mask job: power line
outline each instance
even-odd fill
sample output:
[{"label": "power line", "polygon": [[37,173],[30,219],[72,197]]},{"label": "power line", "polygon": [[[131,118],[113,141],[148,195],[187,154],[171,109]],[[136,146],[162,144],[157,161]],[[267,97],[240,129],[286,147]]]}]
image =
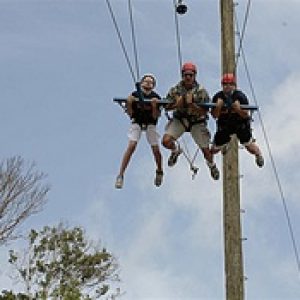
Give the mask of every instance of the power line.
[{"label": "power line", "polygon": [[[271,147],[264,124],[260,111],[258,109],[258,115],[262,130],[263,134],[267,147],[272,167],[276,181],[279,191],[286,218],[294,252],[299,274],[300,276],[300,259],[296,241],[294,232],[289,212],[285,195],[284,194],[281,182],[279,177],[279,173],[277,169],[274,157],[272,153]],[[256,97],[253,85],[250,76],[249,70],[247,65],[243,48],[241,48],[242,50],[241,52],[247,76],[248,81],[250,86],[252,97],[256,105],[258,106]]]}]

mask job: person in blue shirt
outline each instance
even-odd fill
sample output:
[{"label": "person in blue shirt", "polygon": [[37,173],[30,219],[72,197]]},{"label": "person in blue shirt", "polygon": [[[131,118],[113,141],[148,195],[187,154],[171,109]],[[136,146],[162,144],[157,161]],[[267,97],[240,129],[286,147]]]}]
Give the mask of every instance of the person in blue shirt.
[{"label": "person in blue shirt", "polygon": [[216,153],[222,149],[225,150],[227,145],[230,141],[233,134],[237,134],[236,135],[241,144],[243,144],[250,154],[254,154],[256,163],[259,167],[263,167],[264,161],[262,154],[259,147],[255,142],[252,136],[251,123],[251,119],[248,110],[241,108],[241,105],[248,105],[249,103],[246,95],[241,91],[237,89],[235,76],[231,73],[225,73],[222,78],[222,90],[213,95],[212,102],[217,105],[212,109],[211,114],[217,121],[217,130],[214,137],[214,143],[211,152]]}]

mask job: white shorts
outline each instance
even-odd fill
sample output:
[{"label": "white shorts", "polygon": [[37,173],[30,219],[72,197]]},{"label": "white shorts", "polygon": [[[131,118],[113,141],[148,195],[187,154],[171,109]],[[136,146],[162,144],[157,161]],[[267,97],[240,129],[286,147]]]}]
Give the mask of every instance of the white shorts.
[{"label": "white shorts", "polygon": [[[190,132],[196,144],[201,148],[207,148],[209,147],[210,139],[211,136],[209,131],[207,128],[206,124],[202,123],[197,123],[192,126],[192,127]],[[166,129],[165,133],[171,136],[176,140],[186,131],[186,129],[183,125],[181,121],[175,118],[171,120],[170,120],[166,127]],[[185,120],[183,119],[183,121],[187,121]]]},{"label": "white shorts", "polygon": [[[148,142],[151,146],[155,146],[159,144],[159,137],[160,137],[157,131],[156,130],[156,126],[154,125],[148,125],[145,131],[147,140]],[[142,132],[141,126],[138,124],[134,123],[130,126],[129,130],[128,135],[129,140],[132,141],[138,142],[140,140]]]}]

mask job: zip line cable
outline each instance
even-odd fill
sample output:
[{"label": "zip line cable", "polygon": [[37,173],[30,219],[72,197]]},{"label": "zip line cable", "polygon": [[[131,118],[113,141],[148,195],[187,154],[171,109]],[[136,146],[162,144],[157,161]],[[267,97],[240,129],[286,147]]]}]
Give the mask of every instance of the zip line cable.
[{"label": "zip line cable", "polygon": [[[265,142],[267,146],[268,154],[270,158],[271,163],[277,185],[280,194],[281,200],[284,210],[285,216],[287,220],[288,229],[290,236],[294,253],[297,266],[300,275],[300,258],[296,240],[289,211],[288,208],[286,199],[279,176],[279,173],[277,169],[274,157],[272,153],[271,147],[263,120],[262,115],[258,109],[258,116],[259,120],[262,130]],[[254,101],[256,106],[258,106],[258,103],[250,73],[245,54],[243,47],[243,42],[242,38],[244,38],[244,34],[246,26],[243,26],[243,33],[242,37],[239,33],[239,28],[237,18],[236,19],[236,26],[238,34],[240,41],[240,45],[239,50],[242,55],[244,66],[252,97],[253,101]],[[248,19],[250,3],[250,0],[248,1],[247,12],[245,18]],[[246,24],[246,20],[245,20],[244,25]]]},{"label": "zip line cable", "polygon": [[[237,67],[241,51],[246,29],[248,18],[249,20],[249,16],[250,10],[251,0],[248,0],[243,24],[241,33],[239,37],[239,47],[236,56],[235,67],[235,71],[237,68]],[[237,29],[238,35],[240,32],[238,26],[236,10],[234,10],[236,23],[237,25]]]},{"label": "zip line cable", "polygon": [[128,53],[125,46],[120,30],[115,17],[112,7],[109,1],[110,0],[106,0],[106,1],[110,14],[112,20],[118,37],[123,53],[127,62],[128,67],[131,74],[132,78],[135,84],[137,82],[138,78],[135,76],[133,68],[129,58]]},{"label": "zip line cable", "polygon": [[[272,153],[271,147],[264,124],[261,114],[258,109],[258,116],[261,126],[263,134],[267,147],[272,167],[276,181],[279,191],[286,218],[289,231],[292,243],[294,253],[296,261],[299,274],[300,276],[300,258],[298,250],[295,236],[287,204],[286,198],[284,194],[281,182],[279,177],[279,173],[277,169],[274,157]],[[249,81],[251,93],[253,99],[257,106],[257,102],[252,82],[251,81],[249,70],[245,59],[245,55],[242,47],[242,51],[241,51],[247,76],[248,81]]]},{"label": "zip line cable", "polygon": [[128,7],[130,18],[131,35],[133,46],[135,62],[136,71],[137,77],[137,81],[140,77],[139,66],[138,59],[138,55],[136,41],[136,37],[134,25],[133,16],[133,12],[131,2],[131,0],[128,0]]}]

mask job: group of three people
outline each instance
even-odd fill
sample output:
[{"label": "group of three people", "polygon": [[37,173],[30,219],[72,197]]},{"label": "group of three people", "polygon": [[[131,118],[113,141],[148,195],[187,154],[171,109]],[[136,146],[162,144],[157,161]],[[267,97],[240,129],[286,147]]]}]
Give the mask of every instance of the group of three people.
[{"label": "group of three people", "polygon": [[[178,84],[171,88],[166,97],[168,103],[165,107],[166,110],[173,111],[173,116],[169,121],[166,127],[162,140],[162,145],[172,151],[168,160],[168,166],[174,166],[182,150],[177,142],[178,138],[182,136],[184,132],[189,132],[197,145],[201,150],[207,163],[211,175],[214,180],[218,180],[220,176],[219,170],[213,160],[214,154],[225,148],[230,141],[232,135],[236,134],[239,140],[251,154],[255,155],[256,163],[259,167],[263,166],[264,160],[260,150],[252,137],[249,111],[241,108],[241,105],[248,105],[248,100],[245,94],[241,91],[237,89],[235,75],[230,73],[222,75],[222,90],[217,93],[213,96],[212,101],[215,105],[210,112],[213,117],[217,120],[217,130],[215,134],[212,147],[210,147],[210,132],[207,127],[208,113],[210,109],[205,104],[210,103],[210,99],[208,93],[205,88],[198,83],[196,79],[197,73],[197,68],[195,64],[191,62],[183,63],[181,71],[182,78]],[[145,131],[148,143],[151,145],[156,164],[156,170],[154,184],[159,187],[162,183],[163,177],[163,169],[162,156],[159,147],[159,136],[157,132],[156,127],[160,113],[160,108],[159,101],[161,98],[154,90],[156,83],[155,75],[149,74],[145,74],[140,81],[141,95],[139,91],[135,91],[127,98],[127,112],[132,121],[128,135],[129,139],[129,143],[122,160],[120,169],[114,186],[119,189],[123,187],[124,179],[124,174],[129,162],[143,131]],[[141,97],[149,101],[140,101]]]}]

